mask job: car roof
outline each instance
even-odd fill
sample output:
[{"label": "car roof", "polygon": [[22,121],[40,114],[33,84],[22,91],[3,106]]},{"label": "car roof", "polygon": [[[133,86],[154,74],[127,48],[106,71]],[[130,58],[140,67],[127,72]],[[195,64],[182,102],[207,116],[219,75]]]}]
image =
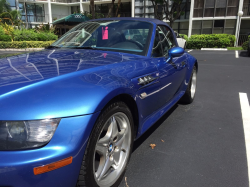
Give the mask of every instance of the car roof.
[{"label": "car roof", "polygon": [[126,17],[112,17],[110,18],[103,18],[91,20],[89,21],[93,21],[108,20],[133,20],[140,21],[149,22],[159,25],[157,24],[169,26],[168,24],[160,20],[151,18],[142,18]]}]

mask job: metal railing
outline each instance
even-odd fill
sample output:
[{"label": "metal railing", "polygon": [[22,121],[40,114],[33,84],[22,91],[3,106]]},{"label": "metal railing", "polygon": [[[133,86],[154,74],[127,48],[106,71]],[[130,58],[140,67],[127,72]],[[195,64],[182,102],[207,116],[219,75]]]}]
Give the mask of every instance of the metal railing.
[{"label": "metal railing", "polygon": [[[119,17],[131,17],[131,12],[121,12],[123,13],[118,13]],[[100,13],[104,15],[104,18],[106,18],[108,14],[109,13]],[[113,14],[112,12],[110,17],[116,17],[114,13]]]},{"label": "metal railing", "polygon": [[246,41],[248,41],[248,35],[244,34],[240,34],[239,37],[238,42],[238,46],[242,46],[242,44]]},{"label": "metal railing", "polygon": [[[43,16],[35,15],[37,16],[33,15],[27,15],[27,21],[30,22],[41,22],[45,23],[49,22],[48,16],[47,15]],[[26,16],[24,15],[22,15],[22,21],[25,22],[26,22]]]},{"label": "metal railing", "polygon": [[[40,1],[47,2],[47,0],[25,0],[28,2],[35,2]],[[24,0],[23,0],[19,2],[24,2]]]},{"label": "metal railing", "polygon": [[65,3],[78,3],[81,1],[79,0],[51,0],[51,2]]},{"label": "metal railing", "polygon": [[244,11],[243,17],[247,17],[250,16],[250,4],[244,4],[243,7],[243,13]]}]

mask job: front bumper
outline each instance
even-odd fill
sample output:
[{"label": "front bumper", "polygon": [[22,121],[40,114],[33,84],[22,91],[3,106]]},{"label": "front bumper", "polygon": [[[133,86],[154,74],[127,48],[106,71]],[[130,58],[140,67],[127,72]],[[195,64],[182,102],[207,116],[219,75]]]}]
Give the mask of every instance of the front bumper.
[{"label": "front bumper", "polygon": [[[37,149],[17,151],[0,151],[0,186],[11,187],[59,187],[75,187],[79,173],[82,160],[88,139],[94,124],[100,112],[97,113],[89,115],[66,118],[61,119],[61,121],[52,139],[46,146]],[[49,164],[66,158],[72,156],[74,161],[69,165],[63,167],[49,172],[38,175],[34,175],[33,168]]]}]

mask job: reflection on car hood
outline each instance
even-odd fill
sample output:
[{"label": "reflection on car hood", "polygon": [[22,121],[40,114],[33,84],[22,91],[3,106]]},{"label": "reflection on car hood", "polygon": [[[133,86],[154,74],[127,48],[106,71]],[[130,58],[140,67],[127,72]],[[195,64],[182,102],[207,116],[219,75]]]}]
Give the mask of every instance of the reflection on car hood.
[{"label": "reflection on car hood", "polygon": [[1,93],[1,87],[4,87],[10,85],[14,86],[16,90],[19,87],[26,86],[35,82],[41,81],[47,79],[82,70],[116,63],[123,62],[131,60],[136,60],[136,58],[144,58],[135,55],[131,55],[122,53],[91,50],[75,49],[55,49],[51,50],[45,50],[37,52],[22,54],[16,56],[0,59],[0,95]]}]

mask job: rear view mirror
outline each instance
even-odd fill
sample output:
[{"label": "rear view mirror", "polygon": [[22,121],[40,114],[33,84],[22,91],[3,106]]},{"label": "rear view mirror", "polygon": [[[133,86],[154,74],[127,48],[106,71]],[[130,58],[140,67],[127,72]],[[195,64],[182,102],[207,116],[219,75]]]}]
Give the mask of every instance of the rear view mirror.
[{"label": "rear view mirror", "polygon": [[184,50],[183,48],[179,47],[173,47],[175,48],[171,48],[168,53],[169,53],[169,57],[178,57],[183,55],[185,51]]}]

